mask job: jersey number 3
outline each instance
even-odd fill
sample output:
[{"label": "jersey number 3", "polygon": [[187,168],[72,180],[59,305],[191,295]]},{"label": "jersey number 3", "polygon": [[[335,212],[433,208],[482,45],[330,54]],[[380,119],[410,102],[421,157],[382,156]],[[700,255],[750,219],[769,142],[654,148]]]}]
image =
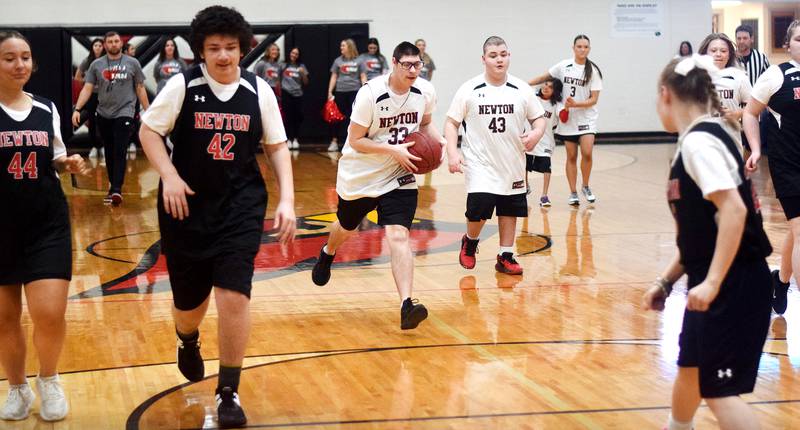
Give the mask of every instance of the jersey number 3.
[{"label": "jersey number 3", "polygon": [[[235,154],[230,152],[236,141],[235,135],[228,133],[223,134],[219,133],[215,133],[207,149],[207,153],[212,154],[214,160],[224,160],[229,161],[235,159]],[[223,142],[226,143],[224,147],[222,146]]]},{"label": "jersey number 3", "polygon": [[502,133],[506,131],[506,121],[504,117],[499,117],[495,118],[492,118],[488,126],[492,133]]},{"label": "jersey number 3", "polygon": [[22,152],[16,152],[12,157],[11,161],[8,166],[7,171],[8,173],[12,174],[15,180],[20,180],[24,179],[24,175],[26,172],[30,179],[38,179],[37,156],[37,152],[31,152],[28,156],[24,164],[22,162]]}]

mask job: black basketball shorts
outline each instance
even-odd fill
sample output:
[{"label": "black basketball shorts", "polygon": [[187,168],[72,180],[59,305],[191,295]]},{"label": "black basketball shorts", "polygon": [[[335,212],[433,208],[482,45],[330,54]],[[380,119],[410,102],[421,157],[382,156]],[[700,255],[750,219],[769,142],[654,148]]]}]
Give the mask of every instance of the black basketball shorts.
[{"label": "black basketball shorts", "polygon": [[0,248],[0,285],[11,285],[26,284],[33,281],[45,279],[58,279],[71,280],[72,270],[72,248],[70,224],[64,201],[64,212],[57,214],[43,225],[38,226],[32,230],[15,228],[0,232],[4,236],[3,244]]},{"label": "black basketball shorts", "polygon": [[509,195],[501,195],[489,193],[468,193],[465,215],[469,222],[474,222],[491,219],[496,207],[497,216],[524,217],[528,216],[526,193],[522,193]]},{"label": "black basketball shorts", "polygon": [[778,199],[784,212],[786,219],[790,220],[799,216],[800,216],[800,196],[788,196],[786,197],[782,197]]},{"label": "black basketball shorts", "polygon": [[535,171],[541,173],[551,173],[551,157],[547,156],[534,156],[526,153],[526,169],[528,172]]},{"label": "black basketball shorts", "polygon": [[391,225],[400,225],[410,229],[417,207],[418,189],[396,189],[378,197],[366,197],[353,200],[344,200],[339,196],[337,216],[341,226],[346,230],[351,231],[356,229],[366,215],[377,208],[378,216],[378,224],[382,226]]},{"label": "black basketball shorts", "polygon": [[238,292],[250,298],[254,271],[254,262],[258,249],[253,250],[227,251],[213,257],[199,260],[190,259],[180,255],[166,255],[166,260],[173,297],[173,301],[176,308],[183,311],[195,309],[203,303],[210,294],[213,286]]},{"label": "black basketball shorts", "polygon": [[[700,391],[703,398],[715,398],[733,396],[752,392],[755,385],[759,364],[770,323],[772,287],[770,272],[764,259],[756,261],[744,262],[735,261],[721,287],[718,295],[706,312],[685,311],[679,342],[680,350],[677,364],[681,367],[699,367]],[[707,273],[689,270],[689,281],[690,289],[703,281]]]}]

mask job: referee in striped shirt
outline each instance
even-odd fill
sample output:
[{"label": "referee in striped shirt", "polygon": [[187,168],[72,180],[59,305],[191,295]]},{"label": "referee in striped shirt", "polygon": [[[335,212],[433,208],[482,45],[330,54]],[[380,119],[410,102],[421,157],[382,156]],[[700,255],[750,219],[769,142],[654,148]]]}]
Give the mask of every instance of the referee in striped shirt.
[{"label": "referee in striped shirt", "polygon": [[[770,65],[768,59],[765,54],[753,48],[753,30],[751,26],[744,24],[737,27],[735,31],[737,50],[736,54],[740,62],[745,66],[751,85],[755,85],[759,77]],[[760,118],[760,131],[762,146],[762,153],[767,154],[767,131],[768,127],[777,127],[777,123],[774,118],[770,115],[768,110],[764,110]],[[742,138],[744,146],[749,150],[749,145],[743,133]]]}]

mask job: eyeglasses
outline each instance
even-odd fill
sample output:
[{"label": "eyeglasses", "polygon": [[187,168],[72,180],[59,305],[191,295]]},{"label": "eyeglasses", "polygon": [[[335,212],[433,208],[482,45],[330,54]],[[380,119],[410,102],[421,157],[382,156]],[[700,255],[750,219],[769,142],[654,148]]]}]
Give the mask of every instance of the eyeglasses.
[{"label": "eyeglasses", "polygon": [[420,61],[416,62],[399,62],[400,67],[405,70],[409,70],[413,67],[417,70],[419,71],[424,66],[424,62]]}]

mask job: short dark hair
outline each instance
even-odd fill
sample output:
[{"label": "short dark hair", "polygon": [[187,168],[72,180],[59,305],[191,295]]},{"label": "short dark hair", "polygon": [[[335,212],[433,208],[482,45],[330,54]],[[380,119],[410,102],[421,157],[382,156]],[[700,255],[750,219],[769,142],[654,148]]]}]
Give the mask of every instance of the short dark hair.
[{"label": "short dark hair", "polygon": [[119,36],[119,33],[115,31],[109,31],[107,32],[106,32],[103,38],[104,43],[105,41],[105,40],[111,37],[115,36]]},{"label": "short dark hair", "polygon": [[735,34],[739,32],[747,32],[750,36],[752,39],[753,35],[753,29],[750,25],[744,24],[743,24],[736,27],[734,35]]},{"label": "short dark hair", "polygon": [[251,43],[253,36],[252,27],[236,9],[222,6],[210,6],[198,12],[191,23],[190,44],[195,56],[198,61],[203,61],[201,56],[205,39],[209,36],[214,35],[226,35],[235,37],[239,40],[241,55],[246,55],[251,49]]},{"label": "short dark hair", "polygon": [[508,46],[504,39],[498,36],[489,36],[485,41],[482,48],[484,53],[485,53],[488,47],[491,46],[499,46],[504,45]]},{"label": "short dark hair", "polygon": [[420,56],[420,50],[413,44],[407,41],[403,41],[395,47],[392,57],[399,62],[403,56]]}]

